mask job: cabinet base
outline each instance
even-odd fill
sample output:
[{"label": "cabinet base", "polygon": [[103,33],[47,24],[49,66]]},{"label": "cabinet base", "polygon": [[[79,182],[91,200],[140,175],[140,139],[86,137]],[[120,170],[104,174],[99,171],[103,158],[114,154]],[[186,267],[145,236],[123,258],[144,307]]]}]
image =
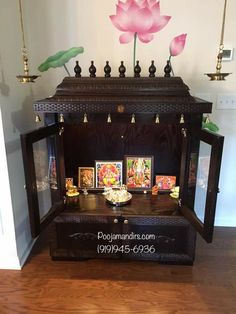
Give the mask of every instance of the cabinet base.
[{"label": "cabinet base", "polygon": [[[196,232],[186,219],[181,216],[143,217],[142,216],[129,218],[129,225],[124,227],[121,232],[119,228],[119,224],[113,224],[114,217],[92,216],[70,215],[62,214],[54,219],[54,239],[50,245],[50,255],[53,260],[72,260],[81,261],[89,259],[109,259],[154,261],[167,264],[175,264],[192,265],[194,261],[195,252]],[[155,237],[143,240],[134,238],[144,234],[145,235],[154,235]],[[99,237],[99,232],[106,236],[113,235],[113,241]]]}]

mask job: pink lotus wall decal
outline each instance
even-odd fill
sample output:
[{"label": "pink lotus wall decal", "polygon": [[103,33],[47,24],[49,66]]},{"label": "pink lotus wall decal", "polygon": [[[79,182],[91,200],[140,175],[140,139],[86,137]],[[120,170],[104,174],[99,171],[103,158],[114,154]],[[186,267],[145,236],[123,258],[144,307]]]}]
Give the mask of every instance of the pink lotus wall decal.
[{"label": "pink lotus wall decal", "polygon": [[153,40],[154,36],[153,33],[158,32],[166,26],[169,21],[171,17],[160,14],[160,1],[154,0],[126,0],[126,3],[119,0],[116,6],[116,15],[111,15],[110,18],[114,26],[123,33],[120,35],[119,39],[121,44],[125,44],[131,42],[134,38],[133,63],[135,67],[136,46],[137,36],[140,41],[144,43],[148,43]]},{"label": "pink lotus wall decal", "polygon": [[173,57],[179,55],[183,50],[185,46],[187,34],[182,34],[173,38],[170,44],[169,49],[170,54],[169,58],[170,59],[166,62],[170,64],[171,69],[173,76],[174,74],[173,69],[171,63],[171,57]]},{"label": "pink lotus wall decal", "polygon": [[186,38],[187,34],[182,34],[178,36],[177,36],[174,38],[172,40],[169,47],[170,55],[170,59],[172,56],[176,56],[180,54],[183,50],[185,46]]}]

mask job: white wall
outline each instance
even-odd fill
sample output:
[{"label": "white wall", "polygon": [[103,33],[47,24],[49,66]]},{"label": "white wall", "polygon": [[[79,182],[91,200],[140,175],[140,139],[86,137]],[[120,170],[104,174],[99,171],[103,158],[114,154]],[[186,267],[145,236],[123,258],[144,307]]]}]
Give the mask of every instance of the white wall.
[{"label": "white wall", "polygon": [[[0,135],[1,146],[0,147],[1,161],[0,165],[1,169],[1,202],[0,211],[2,230],[0,244],[0,268],[19,268],[27,256],[32,243],[30,233],[26,195],[24,187],[24,175],[21,150],[20,137],[20,133],[35,128],[33,110],[32,112],[33,88],[29,85],[22,85],[17,82],[16,75],[22,73],[21,50],[21,39],[19,29],[19,23],[13,21],[19,21],[19,14],[17,1],[13,1],[1,0],[0,5],[0,70],[0,100],[1,112]],[[4,152],[8,159],[4,159]],[[2,139],[4,131],[4,141]]]},{"label": "white wall", "polygon": [[8,169],[7,165],[5,145],[4,140],[2,122],[2,116],[0,110],[0,149],[1,153],[0,156],[1,174],[0,187],[1,193],[0,216],[0,268],[10,268],[19,269],[20,267],[19,260],[17,254],[17,249],[16,244],[14,222],[12,208],[12,204],[10,190],[10,186]]},{"label": "white wall", "polygon": [[[137,43],[137,56],[143,69],[142,75],[146,75],[151,60],[154,59],[157,67],[158,74],[163,76],[163,69],[167,60],[169,43],[174,36],[183,33],[188,33],[185,50],[181,55],[173,59],[172,63],[176,76],[181,76],[190,88],[193,95],[201,95],[214,102],[212,118],[220,127],[220,131],[225,137],[225,143],[220,184],[221,193],[219,193],[216,217],[216,224],[236,226],[236,214],[234,202],[234,187],[236,183],[236,168],[233,161],[236,151],[236,127],[234,123],[236,116],[236,110],[216,110],[217,95],[223,93],[236,93],[235,86],[236,64],[235,60],[223,64],[223,72],[234,72],[225,82],[209,82],[204,73],[215,71],[216,59],[220,34],[223,4],[223,0],[196,1],[192,0],[161,0],[161,11],[163,15],[171,15],[172,19],[166,27],[159,33],[155,34],[155,38],[150,44]],[[88,69],[91,59],[95,61],[98,75],[103,75],[103,68],[107,59],[113,68],[112,74],[116,77],[120,61],[124,59],[127,70],[127,75],[132,75],[132,60],[133,44],[121,45],[118,40],[120,33],[111,23],[109,16],[115,13],[116,0],[23,0],[26,43],[29,50],[31,75],[37,73],[37,66],[49,56],[60,50],[67,49],[73,46],[84,46],[86,52],[79,57],[84,76],[88,76]],[[21,47],[18,1],[0,0],[0,36],[1,41],[0,52],[0,103],[2,112],[4,135],[11,191],[11,201],[4,210],[13,211],[13,215],[10,219],[14,218],[15,234],[11,239],[16,237],[17,253],[19,264],[23,261],[32,244],[27,213],[27,206],[24,185],[24,177],[19,134],[25,131],[35,127],[32,106],[32,101],[53,94],[56,86],[66,74],[63,68],[53,69],[43,73],[34,85],[20,85],[14,77],[22,72]],[[236,48],[236,38],[235,34],[236,22],[234,15],[236,8],[236,1],[229,1],[225,34],[225,44],[232,47]],[[4,223],[0,237],[7,239],[0,242],[3,246],[12,241],[4,236]],[[73,74],[74,59],[67,65]],[[0,207],[0,217],[3,221],[3,209]]]}]

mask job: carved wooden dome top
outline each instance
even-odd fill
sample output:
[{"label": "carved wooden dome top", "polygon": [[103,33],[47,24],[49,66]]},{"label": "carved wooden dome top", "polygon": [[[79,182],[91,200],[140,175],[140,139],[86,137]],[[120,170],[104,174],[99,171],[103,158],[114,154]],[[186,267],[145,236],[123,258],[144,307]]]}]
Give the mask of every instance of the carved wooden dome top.
[{"label": "carved wooden dome top", "polygon": [[89,77],[66,77],[57,87],[55,95],[49,98],[34,102],[34,110],[38,112],[63,112],[67,113],[76,112],[90,112],[97,113],[118,112],[118,106],[123,106],[125,113],[209,113],[211,112],[212,104],[209,102],[195,98],[190,95],[188,86],[183,81],[180,77],[173,77],[169,78],[163,77],[142,77],[138,78],[130,77],[97,77],[93,78]]}]

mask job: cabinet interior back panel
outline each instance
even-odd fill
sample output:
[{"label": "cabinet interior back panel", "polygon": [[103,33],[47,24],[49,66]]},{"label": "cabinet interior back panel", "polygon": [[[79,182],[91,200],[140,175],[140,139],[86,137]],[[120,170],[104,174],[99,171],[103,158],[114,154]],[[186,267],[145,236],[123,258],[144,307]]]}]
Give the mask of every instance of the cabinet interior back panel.
[{"label": "cabinet interior back panel", "polygon": [[154,174],[163,174],[174,175],[178,178],[179,172],[181,145],[181,134],[177,126],[172,124],[152,125],[148,124],[129,124],[113,123],[109,124],[95,123],[86,123],[82,124],[66,124],[64,135],[64,149],[66,176],[77,178],[78,171],[78,167],[84,166],[93,167],[96,160],[123,160],[125,155],[149,155],[154,156]]}]

